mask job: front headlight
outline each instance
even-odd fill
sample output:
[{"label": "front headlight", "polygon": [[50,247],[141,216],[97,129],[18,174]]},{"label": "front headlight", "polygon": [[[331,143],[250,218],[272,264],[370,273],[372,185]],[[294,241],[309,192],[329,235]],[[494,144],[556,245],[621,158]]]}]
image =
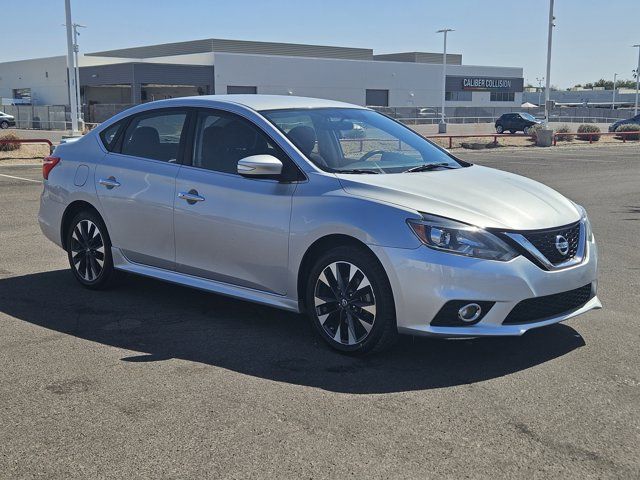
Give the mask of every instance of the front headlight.
[{"label": "front headlight", "polygon": [[580,205],[574,203],[581,215],[581,222],[583,223],[585,230],[585,236],[588,241],[593,243],[594,239],[591,225],[585,208]]},{"label": "front headlight", "polygon": [[513,248],[493,234],[481,228],[444,218],[431,215],[423,214],[423,218],[419,220],[409,219],[408,224],[412,230],[425,245],[430,248],[454,254],[490,260],[508,261],[519,255]]}]

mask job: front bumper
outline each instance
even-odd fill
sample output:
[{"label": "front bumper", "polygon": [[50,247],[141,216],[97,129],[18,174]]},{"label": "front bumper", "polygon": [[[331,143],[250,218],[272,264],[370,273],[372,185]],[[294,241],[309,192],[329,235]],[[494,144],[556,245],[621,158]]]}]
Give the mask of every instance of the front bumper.
[{"label": "front bumper", "polygon": [[[519,256],[508,262],[489,261],[434,251],[425,247],[410,249],[370,246],[383,264],[389,277],[395,300],[398,332],[416,335],[456,337],[497,336],[519,336],[532,329],[563,321],[602,306],[597,296],[597,248],[595,242],[587,242],[584,259],[581,263],[561,270],[549,271],[542,269],[523,256]],[[507,316],[516,305],[523,300],[565,292],[588,285],[592,285],[592,297],[584,304],[570,311],[522,324],[502,324]],[[445,303],[451,300],[485,301],[496,302],[479,323],[467,326],[433,326],[429,324]]]}]

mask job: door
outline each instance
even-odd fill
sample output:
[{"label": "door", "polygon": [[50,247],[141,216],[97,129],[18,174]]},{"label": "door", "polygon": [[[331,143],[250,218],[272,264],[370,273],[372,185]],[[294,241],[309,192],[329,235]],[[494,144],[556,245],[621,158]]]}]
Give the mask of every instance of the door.
[{"label": "door", "polygon": [[503,129],[506,130],[510,130],[515,127],[514,122],[514,115],[512,114],[507,114],[504,116],[503,125]]},{"label": "door", "polygon": [[96,168],[95,179],[97,193],[105,215],[109,233],[113,246],[121,249],[124,255],[133,262],[169,269],[175,269],[175,249],[173,219],[173,203],[175,195],[175,181],[180,166],[178,162],[187,114],[185,110],[163,109],[144,113],[133,117],[124,133],[121,148],[107,154]]},{"label": "door", "polygon": [[237,161],[250,155],[270,154],[279,158],[287,168],[296,168],[278,147],[256,126],[235,114],[212,110],[204,110],[198,113],[190,153],[191,165],[182,166],[177,178],[174,213],[176,252],[176,269],[184,273],[230,284],[285,295],[288,276],[288,259],[289,227],[293,193],[296,187],[295,181],[286,183],[271,179],[248,179],[237,174]]}]

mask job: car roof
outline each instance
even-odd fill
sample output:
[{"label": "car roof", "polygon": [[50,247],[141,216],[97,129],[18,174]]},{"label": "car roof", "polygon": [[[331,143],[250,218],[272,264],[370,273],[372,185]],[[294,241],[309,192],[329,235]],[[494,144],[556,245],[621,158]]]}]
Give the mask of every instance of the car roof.
[{"label": "car roof", "polygon": [[145,105],[150,106],[154,104],[165,106],[183,106],[197,104],[202,105],[208,102],[219,104],[221,103],[238,104],[257,111],[285,109],[337,108],[353,108],[364,109],[365,107],[338,101],[315,98],[284,95],[242,94],[237,94],[233,95],[209,95],[177,98],[168,100],[163,100],[156,102],[151,102]]}]

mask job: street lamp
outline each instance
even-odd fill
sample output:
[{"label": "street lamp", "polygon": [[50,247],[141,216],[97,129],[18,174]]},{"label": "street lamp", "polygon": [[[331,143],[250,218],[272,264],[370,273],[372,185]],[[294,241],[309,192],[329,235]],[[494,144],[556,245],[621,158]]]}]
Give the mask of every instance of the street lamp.
[{"label": "street lamp", "polygon": [[638,48],[638,65],[636,71],[636,88],[635,105],[634,116],[638,115],[639,94],[640,88],[640,44],[633,45],[634,48]]},{"label": "street lamp", "polygon": [[614,73],[613,91],[612,104],[612,110],[615,110],[615,105],[616,91],[617,73]]},{"label": "street lamp", "polygon": [[442,76],[442,87],[441,110],[441,121],[439,125],[439,133],[446,133],[445,111],[446,91],[446,79],[447,57],[447,33],[455,30],[449,28],[445,28],[437,31],[436,33],[444,33],[443,63]]},{"label": "street lamp", "polygon": [[[74,62],[75,90],[77,102],[79,113],[79,121],[82,116],[81,113],[82,106],[80,90],[79,71],[79,64],[78,55],[79,51],[78,36],[80,35],[77,28],[88,28],[84,25],[73,23],[73,40]],[[66,26],[64,23],[62,26]]]},{"label": "street lamp", "polygon": [[78,32],[78,28],[88,28],[84,25],[73,23],[74,45],[74,56],[75,66],[76,92],[77,101],[79,112],[79,119],[82,115],[80,114],[82,107],[80,88],[79,73],[79,66],[78,55],[79,51],[78,38],[79,34]]},{"label": "street lamp", "polygon": [[549,113],[548,109],[550,97],[550,79],[551,61],[552,41],[552,37],[554,25],[554,20],[555,18],[553,14],[554,6],[554,0],[550,0],[549,14],[548,25],[548,42],[547,55],[546,76],[545,99],[545,127],[548,127],[549,117]]},{"label": "street lamp", "polygon": [[538,107],[540,107],[541,100],[542,84],[545,78],[544,77],[538,78],[540,77],[536,77],[536,81],[538,82]]},{"label": "street lamp", "polygon": [[66,27],[67,41],[67,59],[69,96],[71,111],[71,125],[72,135],[76,136],[80,134],[78,127],[78,107],[76,85],[76,78],[74,70],[73,72],[74,61],[73,24],[71,18],[71,11],[70,0],[65,0]]}]

